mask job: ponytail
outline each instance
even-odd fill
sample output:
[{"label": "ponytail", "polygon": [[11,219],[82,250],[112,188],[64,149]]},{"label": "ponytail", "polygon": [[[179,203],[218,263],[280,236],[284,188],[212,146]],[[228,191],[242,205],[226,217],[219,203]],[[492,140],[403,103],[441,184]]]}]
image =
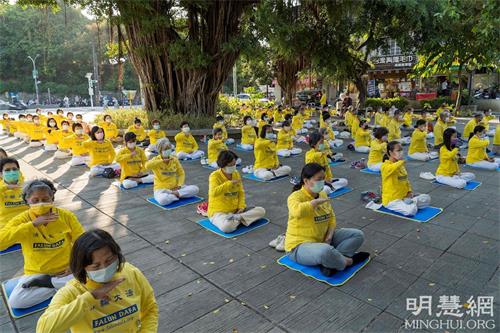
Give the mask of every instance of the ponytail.
[{"label": "ponytail", "polygon": [[383,160],[381,161],[385,162],[385,161],[390,159],[390,154],[388,153],[394,150],[394,148],[400,143],[397,141],[392,141],[387,144],[387,150],[383,157]]}]

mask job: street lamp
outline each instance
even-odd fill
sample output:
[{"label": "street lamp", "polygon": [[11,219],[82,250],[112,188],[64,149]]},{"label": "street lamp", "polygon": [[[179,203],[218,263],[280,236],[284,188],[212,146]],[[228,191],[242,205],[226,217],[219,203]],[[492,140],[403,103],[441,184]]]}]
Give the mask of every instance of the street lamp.
[{"label": "street lamp", "polygon": [[30,56],[27,57],[32,61],[33,65],[33,68],[32,75],[35,82],[36,101],[36,104],[40,103],[39,102],[38,83],[38,73],[36,69],[36,62],[35,64],[36,59],[41,55],[38,54],[34,57],[36,58],[33,58]]},{"label": "street lamp", "polygon": [[94,106],[93,101],[93,97],[94,93],[93,86],[94,83],[98,81],[94,80],[92,80],[92,74],[94,73],[86,73],[85,77],[88,79],[88,92],[90,97],[91,105],[92,109]]}]

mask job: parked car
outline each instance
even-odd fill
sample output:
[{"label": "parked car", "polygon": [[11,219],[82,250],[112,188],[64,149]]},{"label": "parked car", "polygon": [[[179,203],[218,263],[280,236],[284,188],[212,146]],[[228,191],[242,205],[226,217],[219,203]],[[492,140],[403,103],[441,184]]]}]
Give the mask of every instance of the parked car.
[{"label": "parked car", "polygon": [[296,93],[296,97],[302,102],[307,104],[314,103],[315,105],[319,105],[321,96],[321,91],[317,89],[313,89],[311,90],[306,90],[300,91]]},{"label": "parked car", "polygon": [[248,101],[252,98],[251,97],[249,94],[241,93],[242,94],[237,94],[236,97],[238,99],[241,101]]}]

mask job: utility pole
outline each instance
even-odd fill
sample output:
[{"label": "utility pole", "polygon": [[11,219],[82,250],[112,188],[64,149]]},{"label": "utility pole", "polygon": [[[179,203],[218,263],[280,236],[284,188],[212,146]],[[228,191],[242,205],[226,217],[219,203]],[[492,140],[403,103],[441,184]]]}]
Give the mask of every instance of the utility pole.
[{"label": "utility pole", "polygon": [[36,103],[37,105],[39,102],[38,83],[38,72],[36,69],[36,60],[40,55],[38,54],[34,57],[36,58],[33,58],[30,56],[27,57],[32,61],[33,65],[33,68],[32,75],[35,82]]},{"label": "utility pole", "polygon": [[234,64],[233,69],[233,94],[235,98],[237,94],[237,69],[236,64]]},{"label": "utility pole", "polygon": [[95,50],[95,46],[93,41],[92,44],[92,53],[93,69],[94,79],[95,77],[94,83],[95,89],[96,95],[95,93],[96,99],[96,105],[98,105],[100,100],[100,86],[98,69],[97,56]]}]

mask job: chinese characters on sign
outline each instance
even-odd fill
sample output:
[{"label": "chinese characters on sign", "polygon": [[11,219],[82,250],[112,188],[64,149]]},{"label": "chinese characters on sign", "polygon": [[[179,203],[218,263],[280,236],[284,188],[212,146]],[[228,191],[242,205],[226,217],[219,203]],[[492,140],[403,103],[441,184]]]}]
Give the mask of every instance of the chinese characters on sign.
[{"label": "chinese characters on sign", "polygon": [[412,67],[416,61],[416,55],[389,55],[387,56],[374,56],[370,58],[371,62],[375,65],[375,69],[393,68],[408,67]]}]

